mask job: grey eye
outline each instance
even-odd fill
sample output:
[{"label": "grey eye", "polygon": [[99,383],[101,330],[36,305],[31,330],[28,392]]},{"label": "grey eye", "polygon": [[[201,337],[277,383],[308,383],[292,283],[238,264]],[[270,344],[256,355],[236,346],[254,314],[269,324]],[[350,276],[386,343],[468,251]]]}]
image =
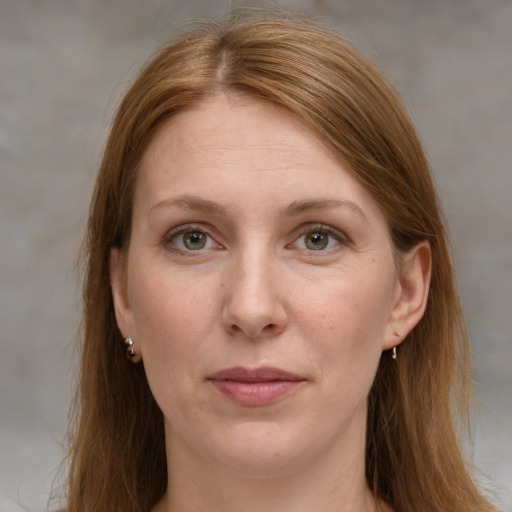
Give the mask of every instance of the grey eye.
[{"label": "grey eye", "polygon": [[328,246],[329,242],[329,234],[320,232],[312,232],[304,235],[304,242],[306,247],[311,250],[323,250]]},{"label": "grey eye", "polygon": [[195,226],[179,226],[164,238],[164,244],[169,247],[177,250],[184,254],[190,254],[193,252],[205,251],[222,248],[222,246],[216,242],[216,240],[209,235],[208,232]]},{"label": "grey eye", "polygon": [[199,250],[204,248],[207,244],[208,236],[204,233],[200,231],[188,231],[181,234],[180,237],[182,241],[184,247],[190,250]]}]

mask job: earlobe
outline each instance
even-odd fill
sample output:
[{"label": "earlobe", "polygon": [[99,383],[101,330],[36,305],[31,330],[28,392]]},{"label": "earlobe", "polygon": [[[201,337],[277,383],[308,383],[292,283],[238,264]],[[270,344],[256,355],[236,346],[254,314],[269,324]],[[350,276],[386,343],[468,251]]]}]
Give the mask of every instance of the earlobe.
[{"label": "earlobe", "polygon": [[133,327],[132,328],[133,321],[127,293],[126,272],[119,248],[115,247],[111,249],[109,265],[111,290],[117,324],[120,331],[123,337],[134,336]]},{"label": "earlobe", "polygon": [[430,244],[426,241],[422,241],[404,254],[403,254],[399,272],[398,292],[393,305],[384,342],[383,350],[388,350],[400,344],[422,318],[427,305],[431,274],[431,251]]}]

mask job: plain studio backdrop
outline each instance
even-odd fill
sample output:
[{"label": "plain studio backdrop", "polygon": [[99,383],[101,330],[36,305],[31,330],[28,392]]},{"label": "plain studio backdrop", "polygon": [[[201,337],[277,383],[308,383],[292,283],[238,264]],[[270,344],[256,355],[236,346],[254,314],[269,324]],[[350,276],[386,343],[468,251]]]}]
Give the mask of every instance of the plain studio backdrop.
[{"label": "plain studio backdrop", "polygon": [[[16,510],[18,502],[35,511],[44,509],[51,483],[63,454],[62,447],[76,366],[74,341],[80,318],[79,274],[75,265],[86,219],[89,197],[112,115],[125,90],[145,60],[189,19],[222,16],[241,2],[219,0],[0,0],[0,473],[0,512]],[[286,0],[272,5],[313,16],[338,29],[383,70],[400,92],[418,128],[435,172],[453,241],[454,258],[474,351],[477,392],[481,407],[475,419],[475,444],[469,449],[502,510],[512,511],[512,4],[506,0]],[[243,5],[266,8],[273,4],[245,1]]]}]

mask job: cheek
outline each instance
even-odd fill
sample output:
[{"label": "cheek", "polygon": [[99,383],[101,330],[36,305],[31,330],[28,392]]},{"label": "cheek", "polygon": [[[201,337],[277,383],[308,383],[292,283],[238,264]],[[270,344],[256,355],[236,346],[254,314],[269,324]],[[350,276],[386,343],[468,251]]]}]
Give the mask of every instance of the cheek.
[{"label": "cheek", "polygon": [[197,282],[169,272],[155,270],[134,281],[134,299],[132,305],[143,357],[145,361],[169,368],[169,365],[179,367],[182,358],[191,358],[213,327],[218,317],[217,306],[219,301],[212,291],[217,288],[211,283]]},{"label": "cheek", "polygon": [[299,315],[309,334],[308,338],[314,340],[313,347],[317,365],[325,375],[329,374],[330,379],[340,385],[350,388],[363,381],[371,385],[382,351],[382,345],[386,331],[390,310],[391,280],[383,281],[377,269],[357,279],[352,275],[345,275],[323,288],[322,292],[302,301],[310,303],[309,313],[304,311]]},{"label": "cheek", "polygon": [[215,290],[215,286],[198,285],[178,276],[162,272],[146,273],[143,279],[138,279],[133,295],[134,299],[133,308],[145,370],[151,390],[166,418],[173,417],[178,410],[191,421],[198,412],[197,407],[191,407],[190,396],[195,396],[197,384],[205,371],[200,362],[204,362],[205,342],[216,325],[218,314],[215,308],[219,301],[207,290]]},{"label": "cheek", "polygon": [[369,274],[363,278],[357,279],[353,276],[337,280],[331,287],[326,287],[314,296],[304,300],[310,302],[311,317],[317,316],[318,321],[316,323],[324,332],[341,340],[346,349],[356,350],[373,345],[381,341],[390,313],[391,286],[375,276]]}]

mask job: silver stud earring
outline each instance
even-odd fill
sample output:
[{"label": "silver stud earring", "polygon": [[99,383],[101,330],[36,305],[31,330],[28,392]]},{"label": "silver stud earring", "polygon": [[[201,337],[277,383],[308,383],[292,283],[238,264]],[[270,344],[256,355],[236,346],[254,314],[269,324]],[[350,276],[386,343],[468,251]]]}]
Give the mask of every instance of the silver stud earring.
[{"label": "silver stud earring", "polygon": [[136,353],[133,347],[133,341],[131,337],[127,337],[126,339],[125,337],[124,343],[127,348],[126,347],[126,352],[128,359],[134,363],[137,363],[141,361],[141,356]]}]

